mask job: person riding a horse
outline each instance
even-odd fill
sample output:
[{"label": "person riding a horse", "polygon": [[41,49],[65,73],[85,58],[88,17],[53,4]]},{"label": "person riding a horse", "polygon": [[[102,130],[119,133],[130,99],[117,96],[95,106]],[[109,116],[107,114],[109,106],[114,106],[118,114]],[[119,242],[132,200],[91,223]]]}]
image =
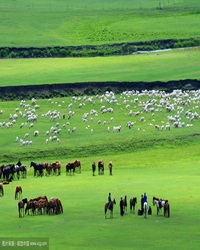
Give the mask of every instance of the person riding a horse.
[{"label": "person riding a horse", "polygon": [[108,205],[109,207],[112,206],[112,205],[111,192],[110,194],[109,192],[108,197]]}]

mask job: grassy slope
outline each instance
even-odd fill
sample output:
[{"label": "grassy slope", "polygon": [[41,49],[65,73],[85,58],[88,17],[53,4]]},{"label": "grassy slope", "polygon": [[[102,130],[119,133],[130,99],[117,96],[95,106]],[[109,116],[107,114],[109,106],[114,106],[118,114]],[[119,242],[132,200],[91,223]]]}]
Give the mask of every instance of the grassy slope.
[{"label": "grassy slope", "polygon": [[166,1],[160,1],[163,11],[155,10],[160,2],[154,0],[118,1],[111,0],[109,3],[98,1],[66,1],[62,0],[58,1],[53,0],[45,1],[44,0],[37,2],[21,0],[16,2],[3,0],[0,4],[0,9],[2,18],[0,24],[1,35],[0,40],[1,46],[58,46],[90,44],[98,44],[122,42],[144,41],[151,40],[177,38],[175,39],[199,37],[199,0],[194,0],[174,1],[170,0]]},{"label": "grassy slope", "polygon": [[114,57],[77,58],[53,59],[19,59],[15,60],[11,59],[5,60],[0,60],[0,66],[1,70],[0,77],[0,86],[31,85],[50,83],[90,82],[97,81],[145,81],[149,82],[154,81],[164,81],[184,79],[199,79],[200,71],[199,48],[194,49],[176,50],[166,52]]}]

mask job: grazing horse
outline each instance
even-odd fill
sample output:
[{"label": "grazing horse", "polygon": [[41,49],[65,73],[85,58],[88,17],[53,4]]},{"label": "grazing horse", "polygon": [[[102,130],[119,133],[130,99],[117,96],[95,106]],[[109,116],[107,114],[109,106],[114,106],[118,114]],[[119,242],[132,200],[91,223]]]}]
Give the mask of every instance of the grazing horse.
[{"label": "grazing horse", "polygon": [[137,199],[138,198],[134,197],[130,199],[130,212],[136,213],[135,212],[135,207],[137,203]]},{"label": "grazing horse", "polygon": [[109,202],[105,204],[104,208],[105,218],[106,220],[106,214],[109,209],[110,211],[110,218],[113,218],[113,214],[114,204],[116,204],[116,200],[114,198],[109,204]]},{"label": "grazing horse", "polygon": [[0,183],[0,196],[4,196],[4,190],[3,185],[4,184]]},{"label": "grazing horse", "polygon": [[16,185],[15,194],[15,199],[19,199],[22,198],[22,188],[19,184],[17,187]]},{"label": "grazing horse", "polygon": [[44,169],[43,164],[39,163],[31,162],[30,165],[30,167],[34,167],[34,176],[36,176],[37,171],[39,171],[39,175],[42,176],[43,176],[43,167]]},{"label": "grazing horse", "polygon": [[55,162],[51,162],[50,164],[50,168],[53,169],[53,172],[55,175],[58,170],[58,175],[60,175],[61,171],[61,163],[57,161]]},{"label": "grazing horse", "polygon": [[[153,205],[156,205],[157,209],[157,214],[158,216],[160,211],[163,207],[164,209],[164,215],[165,217],[167,213],[168,217],[169,217],[170,214],[169,211],[170,213],[169,209],[169,205],[168,200],[158,199],[160,198],[153,197]],[[166,203],[166,207],[165,205]]]},{"label": "grazing horse", "polygon": [[75,164],[73,163],[69,163],[71,162],[67,163],[66,168],[66,175],[69,174],[67,175],[71,174],[71,169],[72,171],[74,176],[75,170]]},{"label": "grazing horse", "polygon": [[28,201],[26,197],[25,199],[22,199],[22,200],[18,202],[18,207],[19,217],[25,216],[24,215],[24,208],[25,202],[27,205]]},{"label": "grazing horse", "polygon": [[112,170],[113,164],[111,160],[108,164],[109,172],[111,176],[112,174]]},{"label": "grazing horse", "polygon": [[144,218],[147,218],[148,204],[146,201],[143,203],[143,208]]},{"label": "grazing horse", "polygon": [[126,194],[123,200],[123,207],[124,213],[127,213],[127,197]]},{"label": "grazing horse", "polygon": [[61,201],[57,198],[52,197],[49,201],[47,207],[47,212],[49,215],[52,214],[58,214],[63,213],[63,209]]},{"label": "grazing horse", "polygon": [[100,160],[98,163],[98,171],[99,175],[102,174],[104,174],[104,164],[103,160]]}]

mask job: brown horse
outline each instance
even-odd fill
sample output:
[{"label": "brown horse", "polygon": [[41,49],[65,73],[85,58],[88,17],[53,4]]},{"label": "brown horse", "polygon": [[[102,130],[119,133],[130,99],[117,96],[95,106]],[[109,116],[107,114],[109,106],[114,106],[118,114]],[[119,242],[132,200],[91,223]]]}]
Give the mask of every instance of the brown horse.
[{"label": "brown horse", "polygon": [[50,175],[52,170],[52,169],[47,162],[42,162],[43,168],[46,169],[46,175]]},{"label": "brown horse", "polygon": [[106,214],[109,209],[110,211],[110,218],[113,218],[113,213],[114,205],[116,204],[116,200],[114,198],[109,204],[109,202],[105,204],[104,208],[105,218],[106,220]]},{"label": "brown horse", "polygon": [[160,211],[163,207],[164,209],[164,216],[165,216],[169,217],[170,215],[170,207],[168,201],[168,200],[161,199],[154,197],[153,198],[153,205],[156,205],[157,209],[157,214],[158,216]]},{"label": "brown horse", "polygon": [[135,207],[137,203],[137,199],[138,198],[134,197],[130,199],[130,212],[136,213],[135,212]]},{"label": "brown horse", "polygon": [[25,202],[27,205],[28,201],[26,197],[25,199],[22,199],[22,200],[18,202],[18,207],[19,217],[25,216],[24,215],[24,208]]},{"label": "brown horse", "polygon": [[56,198],[52,197],[49,201],[47,207],[47,212],[49,215],[54,214],[59,210],[58,203]]},{"label": "brown horse", "polygon": [[0,196],[4,196],[4,190],[3,185],[4,184],[0,183]]},{"label": "brown horse", "polygon": [[19,168],[19,169],[22,174],[22,178],[26,178],[27,172],[27,167],[25,165],[21,165]]},{"label": "brown horse", "polygon": [[99,174],[104,174],[104,164],[103,160],[99,160],[101,161],[98,161],[98,174],[101,175]]},{"label": "brown horse", "polygon": [[55,175],[57,171],[59,176],[61,172],[61,163],[57,161],[55,162],[51,162],[50,164],[50,168],[54,169],[53,170],[53,172]]},{"label": "brown horse", "polygon": [[108,164],[108,168],[109,168],[110,175],[112,175],[112,170],[113,164],[111,160]]},{"label": "brown horse", "polygon": [[80,174],[81,172],[81,164],[80,160],[75,160],[74,162],[75,170],[77,167]]},{"label": "brown horse", "polygon": [[164,209],[164,216],[166,217],[170,217],[170,206],[168,200],[165,200]]},{"label": "brown horse", "polygon": [[17,187],[16,185],[15,194],[15,199],[19,199],[22,198],[22,188],[19,184]]}]

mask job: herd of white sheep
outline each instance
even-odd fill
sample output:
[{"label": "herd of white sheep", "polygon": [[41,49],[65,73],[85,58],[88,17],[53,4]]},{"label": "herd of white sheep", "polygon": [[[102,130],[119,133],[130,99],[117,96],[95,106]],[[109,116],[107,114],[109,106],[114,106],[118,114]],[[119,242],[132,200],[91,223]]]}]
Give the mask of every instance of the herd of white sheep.
[{"label": "herd of white sheep", "polygon": [[[107,133],[123,133],[123,130],[134,128],[138,131],[145,131],[141,124],[147,122],[146,118],[147,114],[151,116],[151,120],[148,119],[148,126],[157,131],[176,129],[184,127],[193,127],[195,121],[199,120],[199,110],[200,90],[193,90],[189,91],[175,90],[169,94],[164,91],[155,90],[134,91],[125,91],[118,96],[113,93],[108,91],[101,95],[76,97],[66,98],[61,99],[60,103],[56,102],[52,99],[47,99],[50,109],[46,112],[42,112],[43,107],[37,104],[38,101],[34,98],[31,100],[21,100],[15,109],[12,114],[7,114],[7,119],[3,121],[1,117],[5,110],[0,110],[0,129],[5,128],[11,130],[13,126],[17,126],[21,132],[24,128],[28,128],[30,132],[26,132],[22,138],[16,133],[14,140],[22,146],[30,146],[34,142],[28,138],[37,137],[41,135],[40,129],[37,125],[39,119],[47,119],[50,125],[48,130],[45,133],[45,143],[56,142],[61,144],[62,132],[64,129],[66,135],[71,135],[77,131],[77,125],[74,121],[78,107],[80,116],[80,110],[84,110],[80,119],[78,122],[84,124],[85,129],[90,132],[91,135],[95,133],[95,128],[94,123],[99,126]],[[117,119],[116,113],[127,118],[125,124],[118,124],[119,119]],[[163,113],[163,121],[156,121],[157,113]],[[51,107],[56,107],[56,109],[51,110]],[[87,106],[89,111],[85,112]],[[18,123],[18,120],[23,121]]]}]

